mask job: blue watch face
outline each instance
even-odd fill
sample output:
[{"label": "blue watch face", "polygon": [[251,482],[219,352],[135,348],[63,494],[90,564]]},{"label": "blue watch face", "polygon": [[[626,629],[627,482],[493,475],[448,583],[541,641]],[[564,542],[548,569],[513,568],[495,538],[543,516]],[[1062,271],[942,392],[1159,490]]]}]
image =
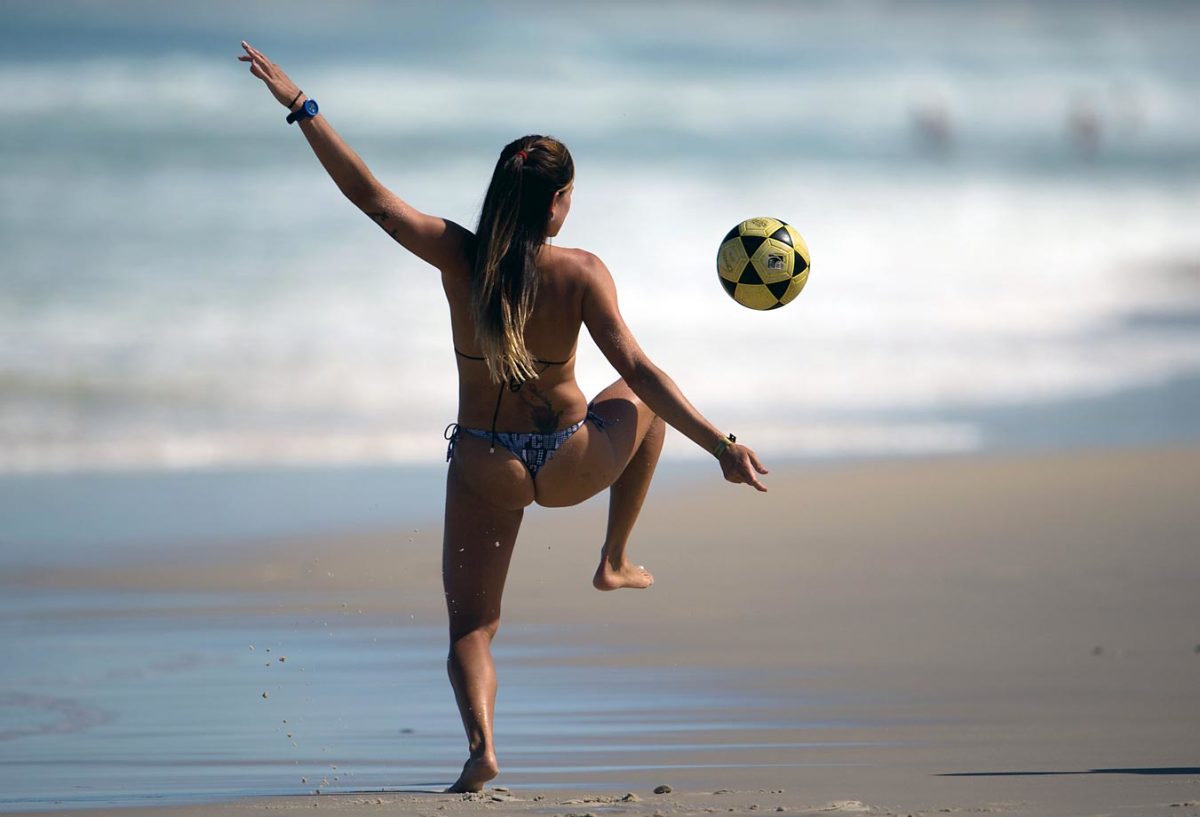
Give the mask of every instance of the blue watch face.
[{"label": "blue watch face", "polygon": [[303,108],[306,114],[311,117],[316,115],[319,111],[317,103],[315,100],[310,98],[305,101]]}]

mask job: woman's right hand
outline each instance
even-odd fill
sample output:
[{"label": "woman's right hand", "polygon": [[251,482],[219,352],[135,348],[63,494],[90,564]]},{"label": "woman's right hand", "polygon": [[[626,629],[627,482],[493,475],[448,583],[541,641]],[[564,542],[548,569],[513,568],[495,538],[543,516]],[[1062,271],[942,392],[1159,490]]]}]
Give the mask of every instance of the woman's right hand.
[{"label": "woman's right hand", "polygon": [[746,483],[751,485],[761,492],[767,492],[767,488],[759,481],[756,474],[767,474],[768,470],[759,461],[755,452],[746,446],[736,443],[731,443],[725,449],[719,458],[719,462],[726,480],[735,483]]},{"label": "woman's right hand", "polygon": [[238,57],[239,61],[250,62],[250,72],[263,81],[274,97],[283,107],[288,107],[289,102],[295,101],[300,93],[300,89],[282,70],[279,66],[270,61],[264,54],[243,40],[241,44],[246,53]]}]

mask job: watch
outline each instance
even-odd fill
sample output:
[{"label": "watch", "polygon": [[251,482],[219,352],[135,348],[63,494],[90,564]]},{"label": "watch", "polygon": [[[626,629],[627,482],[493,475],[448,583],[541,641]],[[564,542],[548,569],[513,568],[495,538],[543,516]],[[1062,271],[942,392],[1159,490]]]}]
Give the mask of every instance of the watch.
[{"label": "watch", "polygon": [[316,99],[308,98],[299,109],[288,114],[286,121],[290,124],[304,121],[313,117],[320,111]]}]

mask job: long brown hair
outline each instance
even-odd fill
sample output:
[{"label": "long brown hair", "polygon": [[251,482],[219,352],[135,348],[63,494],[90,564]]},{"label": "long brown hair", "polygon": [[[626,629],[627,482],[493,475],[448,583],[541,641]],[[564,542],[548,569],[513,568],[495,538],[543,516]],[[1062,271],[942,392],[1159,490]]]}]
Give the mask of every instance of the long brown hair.
[{"label": "long brown hair", "polygon": [[538,287],[537,254],[547,237],[550,207],[555,194],[569,185],[574,177],[573,160],[565,145],[550,136],[528,135],[507,144],[499,156],[483,204],[477,228],[471,281],[472,307],[476,336],[493,382],[522,382],[537,376],[534,360],[525,345],[524,330],[533,308]]}]

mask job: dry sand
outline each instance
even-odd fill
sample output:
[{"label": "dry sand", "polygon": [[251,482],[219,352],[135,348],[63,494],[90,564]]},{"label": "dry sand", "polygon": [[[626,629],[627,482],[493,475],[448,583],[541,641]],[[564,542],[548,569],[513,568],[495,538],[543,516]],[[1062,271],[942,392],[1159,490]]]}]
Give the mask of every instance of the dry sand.
[{"label": "dry sand", "polygon": [[[518,788],[476,796],[380,793],[274,797],[200,806],[152,808],[154,814],[239,816],[297,809],[404,815],[485,813],[497,815],[783,813],[1118,815],[1200,816],[1200,449],[1008,456],[775,469],[767,496],[721,483],[711,462],[697,465],[707,479],[684,491],[652,491],[630,551],[658,577],[651,591],[593,592],[588,585],[603,531],[604,505],[528,513],[506,591],[505,626],[551,620],[588,625],[592,642],[644,644],[635,660],[673,666],[732,666],[807,688],[857,692],[879,701],[870,724],[836,736],[870,745],[816,751],[812,768],[721,768],[697,768],[598,775],[595,790]],[[119,571],[48,571],[15,578],[25,584],[210,589],[287,589],[395,591],[385,603],[375,591],[361,597],[374,611],[394,606],[427,622],[441,619],[438,531],[424,531],[259,545],[243,563],[166,564]],[[820,733],[807,728],[802,735],[780,731],[779,741],[820,741]],[[611,793],[615,784],[637,796],[629,801]],[[660,782],[674,787],[670,794],[652,793]]]}]

